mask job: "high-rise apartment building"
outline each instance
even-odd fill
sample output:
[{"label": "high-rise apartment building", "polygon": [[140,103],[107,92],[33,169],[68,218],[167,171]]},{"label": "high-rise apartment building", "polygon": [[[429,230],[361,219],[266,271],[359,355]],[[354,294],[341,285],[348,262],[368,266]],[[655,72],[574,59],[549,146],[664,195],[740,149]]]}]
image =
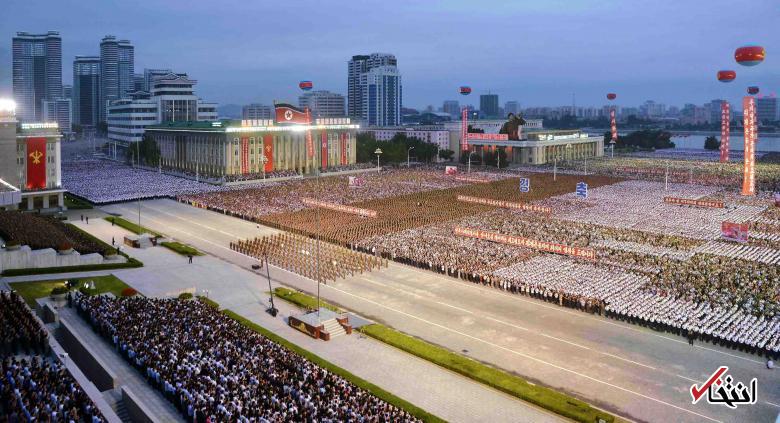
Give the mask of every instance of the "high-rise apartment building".
[{"label": "high-rise apartment building", "polygon": [[100,72],[101,64],[100,57],[96,56],[76,56],[73,63],[73,72],[72,117],[74,124],[82,126],[93,126],[97,125],[99,121],[100,89]]},{"label": "high-rise apartment building", "polygon": [[450,115],[455,119],[459,117],[461,112],[460,109],[460,105],[458,101],[454,100],[445,100],[443,104],[442,111]]},{"label": "high-rise apartment building", "polygon": [[710,117],[709,119],[710,123],[721,123],[721,104],[726,100],[718,99],[714,99],[709,104],[709,109]]},{"label": "high-rise apartment building", "polygon": [[126,98],[127,94],[134,91],[134,48],[128,40],[117,40],[115,36],[110,35],[103,38],[100,44],[101,74],[100,83],[100,106],[99,111],[100,121],[105,121],[106,111],[109,103],[115,100]]},{"label": "high-rise apartment building", "polygon": [[770,97],[766,96],[761,96],[756,99],[756,109],[757,117],[758,121],[763,123],[767,122],[780,120],[778,117],[778,107],[777,98],[773,96]]},{"label": "high-rise apartment building", "polygon": [[505,114],[507,114],[512,113],[516,115],[521,113],[521,109],[520,105],[518,101],[508,101],[505,103],[504,110]]},{"label": "high-rise apartment building", "polygon": [[369,126],[397,126],[401,124],[402,87],[401,76],[396,66],[387,65],[375,67],[362,74],[360,79],[361,89],[363,94],[362,103],[363,112],[361,118],[364,123]]},{"label": "high-rise apartment building", "polygon": [[63,85],[62,96],[62,98],[70,99],[72,98],[73,86],[71,85]]},{"label": "high-rise apartment building", "polygon": [[148,91],[146,90],[145,79],[144,74],[133,74],[133,90],[134,92],[143,91]]},{"label": "high-rise apartment building", "polygon": [[308,107],[311,112],[312,117],[343,117],[346,115],[345,104],[345,97],[339,94],[324,90],[306,92],[299,97],[299,105],[302,109]]},{"label": "high-rise apartment building", "polygon": [[21,122],[40,121],[43,117],[43,101],[56,99],[62,97],[62,42],[59,33],[55,31],[50,31],[45,34],[32,34],[25,32],[17,32],[16,36],[12,38],[12,72],[13,96],[17,105],[16,116]]},{"label": "high-rise apartment building", "polygon": [[242,119],[248,120],[272,119],[273,108],[272,106],[255,103],[251,103],[253,104],[246,105],[242,107]]},{"label": "high-rise apartment building", "polygon": [[[387,83],[391,86],[396,78],[398,83],[397,98],[390,96],[385,98],[397,106],[398,111],[393,119],[389,119],[385,116],[375,121],[397,121],[391,125],[400,124],[400,114],[401,96],[400,75],[397,69],[397,60],[394,55],[381,53],[374,53],[369,55],[357,55],[352,57],[348,64],[348,74],[347,113],[349,117],[365,120],[369,113],[365,101],[369,97],[368,88],[363,82],[373,78],[367,78],[366,74],[380,67],[385,69],[388,77]],[[396,107],[385,105],[383,109],[391,112]]]},{"label": "high-rise apartment building", "polygon": [[43,122],[57,122],[59,130],[64,134],[68,134],[72,132],[72,106],[71,99],[65,98],[60,98],[52,100],[43,100]]},{"label": "high-rise apartment building", "polygon": [[194,93],[194,86],[198,81],[189,78],[186,73],[169,73],[162,76],[156,76],[151,82],[149,93],[143,92],[134,93],[131,98],[126,97],[122,99],[111,102],[107,110],[108,138],[117,143],[126,145],[130,143],[142,141],[146,126],[167,122],[212,121],[218,119],[215,103],[207,103],[200,100]]},{"label": "high-rise apartment building", "polygon": [[489,119],[494,119],[499,117],[498,94],[484,94],[480,96],[480,113],[484,118]]}]

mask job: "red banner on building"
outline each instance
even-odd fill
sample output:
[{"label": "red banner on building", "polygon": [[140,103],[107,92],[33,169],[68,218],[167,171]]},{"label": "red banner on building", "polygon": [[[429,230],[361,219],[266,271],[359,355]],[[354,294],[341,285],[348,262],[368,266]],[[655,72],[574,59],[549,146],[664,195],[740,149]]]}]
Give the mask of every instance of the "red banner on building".
[{"label": "red banner on building", "polygon": [[321,134],[321,169],[327,168],[328,164],[328,137],[327,132],[323,131]]},{"label": "red banner on building", "polygon": [[455,235],[485,240],[510,245],[534,249],[536,250],[594,260],[596,259],[596,253],[594,249],[588,248],[574,247],[561,244],[535,240],[527,238],[502,234],[494,232],[459,227],[455,227],[454,231]]},{"label": "red banner on building", "polygon": [[27,170],[26,189],[46,189],[46,138],[27,138],[27,157],[26,164]]},{"label": "red banner on building", "polygon": [[351,206],[333,203],[324,202],[307,198],[303,198],[302,201],[304,205],[315,207],[319,207],[341,212],[359,215],[365,217],[370,217],[374,218],[377,217],[377,212],[374,210],[359,208]]},{"label": "red banner on building", "polygon": [[241,174],[247,174],[249,171],[249,138],[243,136],[240,140],[240,170]]},{"label": "red banner on building", "polygon": [[347,146],[346,133],[340,133],[340,143],[341,161],[341,165],[346,165],[347,163],[347,149],[346,151]]},{"label": "red banner on building", "polygon": [[274,168],[274,163],[273,165],[274,158],[273,139],[273,135],[268,134],[264,136],[263,140],[264,148],[264,155],[266,159],[264,168],[266,172],[273,172]]},{"label": "red banner on building", "polygon": [[508,141],[508,134],[488,133],[467,133],[467,140],[485,140],[504,141]]},{"label": "red banner on building", "polygon": [[754,97],[750,96],[743,97],[743,115],[744,137],[744,156],[743,179],[743,184],[741,194],[745,196],[755,196],[755,171],[754,167],[755,157],[755,145],[757,138],[756,107]]},{"label": "red banner on building", "polygon": [[688,199],[684,198],[670,197],[664,197],[664,202],[666,203],[680,205],[686,205],[698,207],[711,208],[724,208],[724,204],[722,201],[704,200]]},{"label": "red banner on building", "polygon": [[721,132],[720,155],[720,162],[724,163],[729,161],[729,149],[730,127],[730,106],[728,102],[722,100],[721,105]]},{"label": "red banner on building", "polygon": [[730,222],[725,221],[722,222],[721,233],[722,238],[729,241],[733,241],[741,243],[747,243],[749,238],[749,231],[750,223],[741,223],[741,224]]},{"label": "red banner on building", "polygon": [[505,208],[546,213],[551,213],[551,209],[549,207],[536,205],[532,204],[512,202],[507,201],[461,195],[459,195],[455,198],[459,201]]},{"label": "red banner on building", "polygon": [[614,107],[610,108],[610,119],[611,137],[611,141],[613,142],[617,142],[618,135],[617,132],[616,119],[616,115]]}]

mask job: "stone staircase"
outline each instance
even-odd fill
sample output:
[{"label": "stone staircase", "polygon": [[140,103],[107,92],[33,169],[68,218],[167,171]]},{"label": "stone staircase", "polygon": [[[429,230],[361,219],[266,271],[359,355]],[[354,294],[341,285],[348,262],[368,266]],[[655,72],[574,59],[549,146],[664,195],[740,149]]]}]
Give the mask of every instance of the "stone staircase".
[{"label": "stone staircase", "polygon": [[114,411],[123,423],[132,423],[132,419],[130,417],[128,413],[121,395],[121,389],[116,388],[111,390],[103,392],[103,396]]},{"label": "stone staircase", "polygon": [[324,328],[330,335],[331,340],[336,337],[341,336],[346,334],[346,331],[336,319],[330,319],[323,322]]}]

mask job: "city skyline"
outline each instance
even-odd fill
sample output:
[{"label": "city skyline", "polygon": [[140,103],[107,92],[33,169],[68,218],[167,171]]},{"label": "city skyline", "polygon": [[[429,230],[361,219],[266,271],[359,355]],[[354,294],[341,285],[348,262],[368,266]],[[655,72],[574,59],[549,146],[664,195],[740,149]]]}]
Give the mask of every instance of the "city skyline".
[{"label": "city skyline", "polygon": [[[778,12],[770,1],[755,1],[748,7],[735,9],[723,1],[680,5],[666,1],[652,3],[641,11],[623,10],[619,2],[550,4],[493,2],[489,7],[474,8],[461,1],[443,5],[404,3],[385,5],[374,2],[331,7],[305,1],[294,13],[273,6],[236,3],[227,10],[226,25],[214,21],[211,7],[197,4],[182,8],[180,2],[106,5],[96,1],[52,3],[44,16],[39,6],[11,0],[0,21],[6,41],[18,31],[41,33],[51,30],[61,32],[64,63],[71,63],[75,55],[97,55],[100,40],[109,33],[131,41],[136,48],[136,68],[183,68],[201,82],[202,97],[223,104],[270,103],[274,100],[295,102],[298,80],[312,80],[315,88],[347,95],[345,73],[349,59],[360,52],[388,52],[403,63],[405,107],[422,108],[449,100],[461,100],[456,87],[469,84],[475,91],[464,103],[477,103],[471,98],[489,92],[499,94],[499,101],[518,100],[522,106],[569,105],[574,93],[579,106],[603,106],[606,92],[618,92],[617,104],[636,105],[648,99],[668,104],[703,103],[722,97],[736,104],[748,85],[759,85],[765,94],[775,92],[780,85],[779,62],[773,59],[778,32],[772,24]],[[742,68],[733,61],[734,48],[751,43],[762,43],[769,53],[762,67]],[[736,69],[737,80],[725,85],[714,78],[718,69]],[[0,73],[0,94],[10,95],[10,69],[4,66]],[[240,30],[259,17],[266,23],[259,32]],[[0,45],[0,61],[10,64],[10,41]],[[174,19],[184,23],[178,31],[161,31]],[[295,31],[281,30],[293,18],[302,22]],[[73,81],[70,66],[63,67],[63,81]],[[462,29],[476,29],[489,24],[492,31],[478,31],[476,36]],[[666,16],[663,21],[643,22],[643,16]],[[315,23],[328,21],[326,31]],[[34,18],[35,25],[23,24]]]}]

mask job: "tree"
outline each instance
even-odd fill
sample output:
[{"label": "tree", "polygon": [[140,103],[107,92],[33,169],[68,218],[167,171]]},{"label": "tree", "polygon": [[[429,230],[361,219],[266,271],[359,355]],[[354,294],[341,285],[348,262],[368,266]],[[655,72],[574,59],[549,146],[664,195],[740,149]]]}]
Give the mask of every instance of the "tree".
[{"label": "tree", "polygon": [[455,153],[453,150],[446,149],[444,150],[440,150],[439,153],[439,157],[444,160],[448,161],[452,160],[453,157]]},{"label": "tree", "polygon": [[711,136],[707,136],[704,143],[704,148],[708,150],[718,150],[720,146],[720,144],[716,138],[717,137]]},{"label": "tree", "polygon": [[472,125],[468,125],[467,130],[468,133],[484,133],[484,129],[471,127],[473,126]]}]

